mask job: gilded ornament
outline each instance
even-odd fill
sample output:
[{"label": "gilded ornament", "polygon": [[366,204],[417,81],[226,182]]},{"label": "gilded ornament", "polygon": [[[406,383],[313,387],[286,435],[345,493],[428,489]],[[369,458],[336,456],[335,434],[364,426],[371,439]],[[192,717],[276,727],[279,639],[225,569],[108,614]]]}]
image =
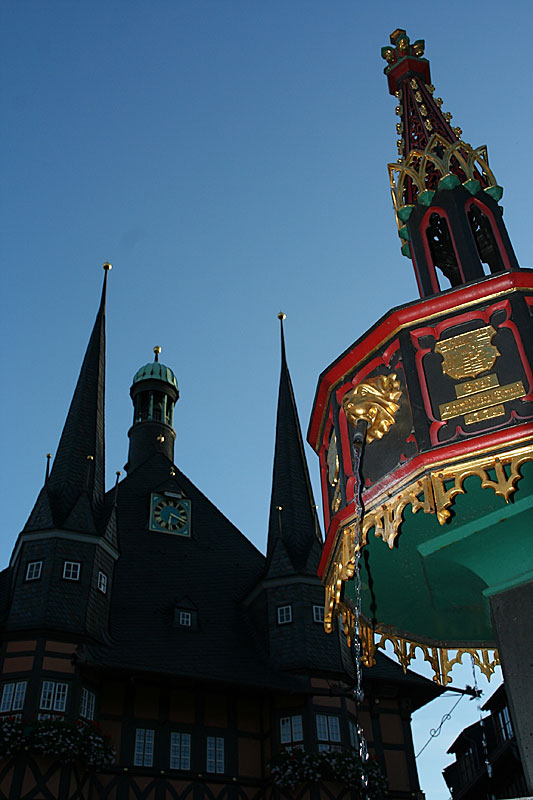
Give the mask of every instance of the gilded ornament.
[{"label": "gilded ornament", "polygon": [[416,89],[414,90],[418,89],[418,83],[416,79],[414,78],[412,78],[410,82],[410,84],[411,88]]},{"label": "gilded ornament", "polygon": [[450,112],[446,112],[445,114],[444,112],[444,117],[447,123],[449,123],[453,117],[453,116]]},{"label": "gilded ornament", "polygon": [[443,356],[442,370],[444,374],[448,375],[456,380],[460,380],[471,377],[473,378],[485,371],[492,368],[497,358],[500,354],[497,348],[490,343],[496,332],[492,325],[488,325],[481,328],[438,341],[435,346],[435,352]]},{"label": "gilded ornament", "polygon": [[344,395],[343,402],[343,407],[348,420],[354,428],[359,419],[364,419],[368,424],[365,441],[369,444],[376,439],[381,439],[394,423],[396,414],[399,408],[398,401],[402,395],[401,384],[396,375],[392,373],[388,375],[380,375],[366,379]]},{"label": "gilded ornament", "polygon": [[439,97],[435,99],[435,103],[440,109],[443,103],[443,99]]},{"label": "gilded ornament", "polygon": [[422,116],[427,117],[427,109],[425,105],[426,104],[421,104],[420,107],[420,111],[422,115]]},{"label": "gilded ornament", "polygon": [[434,86],[430,84],[431,85],[426,85],[426,88],[429,93],[429,94],[433,95],[435,90],[435,88]]},{"label": "gilded ornament", "polygon": [[424,124],[427,130],[430,131],[433,129],[433,126],[430,120],[428,119],[426,119]]},{"label": "gilded ornament", "polygon": [[420,103],[421,103],[423,98],[421,93],[418,89],[415,93],[415,98],[419,104]]},{"label": "gilded ornament", "polygon": [[433,681],[442,686],[452,683],[451,673],[454,665],[462,663],[462,658],[466,654],[472,657],[474,662],[489,681],[500,663],[498,652],[495,648],[447,648],[430,645],[401,637],[388,627],[378,624],[372,627],[364,620],[360,620],[359,631],[355,631],[355,617],[352,609],[341,602],[335,612],[335,616],[340,616],[344,632],[350,645],[357,634],[363,647],[362,664],[369,668],[376,664],[375,654],[378,649],[386,650],[387,641],[392,644],[395,655],[405,674],[416,655],[416,651],[420,650],[425,661],[429,663],[433,671]]},{"label": "gilded ornament", "polygon": [[[482,489],[490,488],[507,502],[516,489],[516,485],[521,478],[520,467],[528,461],[533,461],[533,445],[528,445],[524,447],[494,456],[490,454],[462,464],[450,466],[431,473],[431,480],[437,517],[442,526],[450,516],[450,509],[456,496],[464,493],[464,480],[471,475],[477,475],[480,479]],[[490,476],[493,470],[495,479]],[[449,485],[453,480],[453,486]]]},{"label": "gilded ornament", "polygon": [[460,137],[462,133],[462,129],[458,126],[457,126],[453,128],[453,130],[457,137]]},{"label": "gilded ornament", "polygon": [[[496,190],[497,181],[489,166],[486,147],[482,146],[475,149],[461,139],[450,143],[441,135],[434,132],[424,149],[412,149],[401,163],[388,164],[390,184],[394,207],[396,211],[406,204],[406,187],[410,181],[417,191],[419,203],[425,195],[427,183],[430,177],[434,177],[435,172],[442,177],[456,172],[458,165],[466,177],[466,183],[477,178],[481,172],[487,185],[486,191]],[[427,129],[431,130],[431,121],[426,118],[425,123]]]},{"label": "gilded ornament", "polygon": [[341,496],[339,480],[339,459],[337,449],[336,435],[333,433],[330,439],[327,458],[328,470],[328,480],[330,484],[334,489],[333,497],[331,503],[331,509],[334,514],[339,510],[341,503]]}]

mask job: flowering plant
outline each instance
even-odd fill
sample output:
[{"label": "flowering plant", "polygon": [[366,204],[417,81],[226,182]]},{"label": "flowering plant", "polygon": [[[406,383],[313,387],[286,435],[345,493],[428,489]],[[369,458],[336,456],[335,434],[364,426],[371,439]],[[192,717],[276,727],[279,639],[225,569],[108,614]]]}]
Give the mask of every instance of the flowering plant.
[{"label": "flowering plant", "polygon": [[95,723],[82,721],[72,722],[63,718],[57,719],[38,720],[28,724],[12,718],[6,718],[0,725],[0,756],[10,756],[26,749],[42,755],[57,757],[62,763],[84,762],[88,766],[99,769],[115,762],[116,752],[108,736],[102,732]]},{"label": "flowering plant", "polygon": [[293,788],[303,782],[335,781],[355,790],[360,789],[363,797],[362,780],[363,773],[368,781],[366,792],[369,800],[377,800],[385,795],[387,791],[387,781],[380,766],[376,761],[370,760],[363,766],[361,759],[353,752],[329,752],[309,753],[300,749],[289,751],[285,750],[271,760],[270,768],[275,784],[281,787]]}]

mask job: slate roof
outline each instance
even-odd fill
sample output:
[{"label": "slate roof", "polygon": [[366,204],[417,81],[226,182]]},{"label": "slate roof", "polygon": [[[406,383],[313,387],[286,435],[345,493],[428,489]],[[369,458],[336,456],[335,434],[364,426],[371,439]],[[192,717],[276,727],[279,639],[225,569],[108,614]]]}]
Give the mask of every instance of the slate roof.
[{"label": "slate roof", "polygon": [[[105,313],[107,278],[106,269],[99,308],[50,475],[25,526],[25,530],[39,530],[65,526],[88,532],[96,532],[96,516],[105,492],[104,413],[105,381]],[[87,456],[92,456],[94,460],[89,462]]]},{"label": "slate roof", "polygon": [[287,363],[283,326],[281,319],[281,369],[278,400],[272,487],[269,522],[267,553],[267,577],[271,578],[296,573],[315,576],[322,548],[322,539],[308,469],[293,388]]},{"label": "slate roof", "polygon": [[[264,572],[264,557],[164,454],[156,454],[119,483],[117,505],[119,557],[113,577],[110,640],[107,646],[87,648],[87,662],[141,671],[171,674],[182,677],[282,688],[302,688],[302,681],[284,676],[268,663],[241,602]],[[191,538],[148,530],[151,492],[181,493],[191,501]],[[197,609],[197,628],[175,626],[174,609],[181,607],[184,598]]]}]

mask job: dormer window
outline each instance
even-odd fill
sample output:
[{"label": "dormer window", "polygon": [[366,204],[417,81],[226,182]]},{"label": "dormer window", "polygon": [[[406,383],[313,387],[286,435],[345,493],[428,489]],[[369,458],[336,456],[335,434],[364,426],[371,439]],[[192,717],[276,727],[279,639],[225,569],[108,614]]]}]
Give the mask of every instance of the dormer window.
[{"label": "dormer window", "polygon": [[105,595],[107,592],[108,579],[106,574],[101,571],[98,572],[97,586],[98,590]]},{"label": "dormer window", "polygon": [[191,602],[187,600],[183,604],[177,605],[174,609],[174,626],[180,628],[185,628],[189,630],[198,630],[198,612]]},{"label": "dormer window", "polygon": [[40,579],[42,570],[42,561],[35,561],[33,562],[28,562],[26,570],[25,581],[31,581]]},{"label": "dormer window", "polygon": [[278,625],[286,624],[292,622],[292,605],[285,605],[277,608],[277,619]]},{"label": "dormer window", "polygon": [[63,569],[63,579],[73,581],[79,581],[80,577],[81,568],[81,564],[79,562],[65,561]]}]

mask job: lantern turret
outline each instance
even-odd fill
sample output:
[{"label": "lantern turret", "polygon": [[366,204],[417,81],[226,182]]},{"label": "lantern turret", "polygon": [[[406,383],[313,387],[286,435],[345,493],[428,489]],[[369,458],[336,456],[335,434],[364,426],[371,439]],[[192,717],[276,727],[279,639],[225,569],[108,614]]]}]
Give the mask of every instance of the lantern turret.
[{"label": "lantern turret", "polygon": [[518,263],[503,221],[502,210],[498,203],[504,193],[489,166],[486,146],[475,148],[461,139],[462,129],[451,125],[452,113],[442,111],[443,99],[434,96],[435,89],[431,82],[429,62],[423,57],[425,42],[417,39],[412,45],[404,29],[397,29],[390,37],[391,45],[381,49],[387,64],[385,69],[390,93],[396,97],[398,161],[388,165],[391,191],[403,254],[412,259],[420,295],[424,297],[497,274],[518,269]]},{"label": "lantern turret", "polygon": [[130,391],[134,409],[133,424],[129,431],[130,445],[126,469],[129,473],[155,453],[164,453],[172,462],[174,455],[174,444],[176,435],[173,426],[174,407],[179,397],[178,383],[173,371],[158,360],[162,348],[157,345],[154,349],[154,361],[142,366],[135,374]]}]

